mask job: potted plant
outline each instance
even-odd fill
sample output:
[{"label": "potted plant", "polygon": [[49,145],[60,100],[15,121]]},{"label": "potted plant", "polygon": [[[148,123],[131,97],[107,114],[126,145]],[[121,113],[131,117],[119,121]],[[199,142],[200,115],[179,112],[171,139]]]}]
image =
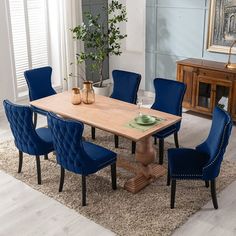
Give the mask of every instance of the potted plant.
[{"label": "potted plant", "polygon": [[112,0],[108,5],[109,6],[104,8],[108,13],[108,25],[105,25],[105,22],[102,21],[100,14],[94,15],[90,13],[85,13],[86,24],[84,21],[81,25],[76,26],[72,31],[74,38],[83,42],[86,51],[80,52],[76,54],[77,62],[79,64],[86,62],[90,62],[89,67],[93,72],[98,72],[99,76],[99,81],[92,84],[96,87],[101,89],[105,87],[103,82],[105,78],[103,72],[104,63],[105,59],[111,55],[121,55],[121,40],[128,36],[121,33],[119,26],[120,23],[127,21],[127,14],[125,6],[117,0]]}]

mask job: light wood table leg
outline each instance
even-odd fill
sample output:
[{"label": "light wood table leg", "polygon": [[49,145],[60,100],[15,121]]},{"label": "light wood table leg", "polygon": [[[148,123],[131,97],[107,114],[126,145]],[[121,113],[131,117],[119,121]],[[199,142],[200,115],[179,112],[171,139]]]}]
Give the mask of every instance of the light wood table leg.
[{"label": "light wood table leg", "polygon": [[154,148],[153,149],[152,137],[148,137],[136,143],[136,152],[135,156],[136,160],[138,163],[138,167],[129,162],[123,158],[118,158],[118,162],[117,164],[118,166],[128,170],[136,174],[135,177],[132,178],[125,183],[124,188],[128,191],[133,192],[131,193],[136,193],[152,182],[157,178],[166,174],[167,172],[166,168],[165,168],[161,165],[156,164],[154,163],[156,152]]}]

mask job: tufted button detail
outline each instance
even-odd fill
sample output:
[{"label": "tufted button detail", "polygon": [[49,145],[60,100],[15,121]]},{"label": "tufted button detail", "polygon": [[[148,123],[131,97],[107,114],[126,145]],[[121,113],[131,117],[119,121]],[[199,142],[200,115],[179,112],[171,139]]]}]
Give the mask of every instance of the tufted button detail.
[{"label": "tufted button detail", "polygon": [[55,114],[49,112],[48,117],[48,125],[51,130],[52,136],[53,141],[56,152],[57,160],[58,164],[62,165],[66,169],[75,173],[86,175],[91,174],[96,172],[100,169],[115,162],[116,160],[116,153],[94,144],[87,142],[82,142],[82,135],[84,127],[82,123],[75,121],[69,120],[65,120],[56,116]]},{"label": "tufted button detail", "polygon": [[[15,105],[7,100],[6,99],[3,103],[4,105],[5,111],[8,121],[9,121],[11,130],[13,134],[15,140],[15,144],[18,149],[23,152],[32,155],[43,155],[47,154],[52,151],[53,151],[53,144],[51,139],[49,142],[45,142],[40,136],[38,136],[35,130],[32,120],[32,111],[30,107],[26,106]],[[50,132],[49,130],[45,128],[45,132]]]}]

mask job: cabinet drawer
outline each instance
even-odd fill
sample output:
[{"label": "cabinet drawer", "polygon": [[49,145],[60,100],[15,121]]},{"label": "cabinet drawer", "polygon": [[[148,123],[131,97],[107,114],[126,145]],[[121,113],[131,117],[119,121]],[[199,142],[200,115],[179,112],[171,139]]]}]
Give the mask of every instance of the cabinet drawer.
[{"label": "cabinet drawer", "polygon": [[221,72],[217,71],[202,69],[198,69],[200,70],[198,71],[200,76],[204,76],[213,78],[214,79],[232,80],[234,79],[234,74],[230,73]]}]

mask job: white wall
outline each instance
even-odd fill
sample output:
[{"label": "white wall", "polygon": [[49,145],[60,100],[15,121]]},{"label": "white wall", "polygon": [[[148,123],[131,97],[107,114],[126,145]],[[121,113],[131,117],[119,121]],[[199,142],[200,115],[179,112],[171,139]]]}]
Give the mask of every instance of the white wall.
[{"label": "white wall", "polygon": [[114,56],[110,57],[109,62],[109,69],[110,77],[111,79],[111,74],[114,69],[118,69],[136,72],[141,74],[142,78],[140,86],[141,90],[145,88],[145,38],[146,16],[146,1],[142,0],[123,0],[122,3],[126,5],[128,21],[122,29],[128,36],[124,41],[122,48],[122,52],[123,52],[121,56]]},{"label": "white wall", "polygon": [[1,0],[0,11],[0,114],[2,113],[2,109],[3,109],[2,105],[2,101],[5,99],[10,99],[12,102],[14,99],[14,92],[12,68],[11,64],[10,53],[10,43],[7,25],[7,22],[5,1]]},{"label": "white wall", "polygon": [[[153,84],[153,79],[158,77],[176,80],[176,61],[192,57],[195,58],[204,59],[223,62],[227,63],[228,56],[227,54],[211,52],[207,51],[208,21],[210,0],[147,0],[146,37],[146,90],[154,91]],[[235,62],[236,58],[234,55],[231,60]]]}]

